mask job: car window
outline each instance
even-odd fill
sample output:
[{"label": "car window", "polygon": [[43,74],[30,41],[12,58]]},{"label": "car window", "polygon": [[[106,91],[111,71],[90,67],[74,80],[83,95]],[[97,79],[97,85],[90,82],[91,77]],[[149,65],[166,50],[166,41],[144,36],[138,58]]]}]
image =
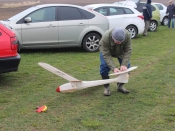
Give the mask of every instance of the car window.
[{"label": "car window", "polygon": [[109,8],[109,14],[110,16],[114,15],[118,15],[125,14],[124,10],[122,8],[110,7]]},{"label": "car window", "polygon": [[[140,3],[137,8],[137,9],[139,12],[143,12],[143,5],[144,7],[145,3]],[[157,9],[152,5],[151,4],[152,10],[153,11],[155,11]]]},{"label": "car window", "polygon": [[144,3],[140,3],[137,8],[137,9],[139,12],[143,12],[143,7],[145,4]]},{"label": "car window", "polygon": [[127,8],[124,8],[124,9],[127,15],[128,14],[134,14],[134,13],[131,9]]},{"label": "car window", "polygon": [[96,11],[101,14],[105,16],[107,16],[108,12],[107,14],[107,8],[106,7],[103,7],[94,9]]},{"label": "car window", "polygon": [[[85,19],[91,19],[95,17],[95,15],[85,10],[81,9],[79,9],[81,13],[82,12],[83,15],[84,13]],[[83,18],[84,18],[84,17],[83,16]]]},{"label": "car window", "polygon": [[160,9],[158,10],[163,10],[163,6],[159,4],[154,4]]},{"label": "car window", "polygon": [[152,11],[155,11],[157,9],[152,5],[151,4],[152,8]]},{"label": "car window", "polygon": [[32,23],[39,22],[56,21],[54,20],[56,20],[55,13],[56,7],[46,7],[48,8],[43,8],[33,12],[26,17],[31,17],[32,21]]},{"label": "car window", "polygon": [[136,3],[140,0],[130,0],[133,1],[135,3]]},{"label": "car window", "polygon": [[82,19],[82,15],[78,9],[74,7],[68,7],[64,6],[66,7],[59,7],[59,19],[63,21],[64,20],[77,20]]}]

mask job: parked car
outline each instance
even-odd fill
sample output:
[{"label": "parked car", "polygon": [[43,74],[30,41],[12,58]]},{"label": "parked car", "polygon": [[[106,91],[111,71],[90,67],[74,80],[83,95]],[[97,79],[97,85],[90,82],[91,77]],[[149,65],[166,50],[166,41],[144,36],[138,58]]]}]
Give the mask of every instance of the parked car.
[{"label": "parked car", "polygon": [[116,27],[121,27],[128,30],[130,32],[131,36],[131,38],[135,38],[137,35],[138,34],[142,34],[144,30],[144,22],[142,14],[132,7],[128,7],[120,5],[108,4],[89,4],[91,5],[86,5],[85,8],[96,11],[102,14],[108,18],[109,22],[109,29],[112,29]]},{"label": "parked car", "polygon": [[168,16],[166,14],[167,8],[164,4],[160,3],[154,3],[156,2],[152,3],[153,4],[157,6],[160,12],[160,20],[161,24],[166,26],[167,24],[168,26]]},{"label": "parked car", "polygon": [[[160,25],[160,12],[157,6],[151,3],[152,9],[152,14],[153,16],[150,22],[150,26],[149,31],[156,31],[158,26]],[[130,3],[133,2],[136,4],[137,8],[136,8],[138,11],[142,13],[143,11],[143,6],[144,6],[146,2],[139,2],[142,0],[130,0]],[[121,4],[126,6],[130,6],[132,5],[127,3],[129,2],[125,1],[119,1],[121,2],[116,2],[113,4],[120,4],[121,6]]]},{"label": "parked car", "polygon": [[99,42],[103,33],[109,29],[109,23],[107,18],[98,13],[85,9],[81,6],[65,4],[46,4],[42,5],[37,5],[30,8],[12,17],[7,20],[1,21],[0,22],[9,26],[15,31],[19,44],[19,49],[31,49],[52,48],[73,47],[83,47],[86,51],[93,52],[98,51],[99,47]]},{"label": "parked car", "polygon": [[0,73],[5,73],[13,71],[17,71],[18,69],[18,68],[21,58],[17,51],[18,47],[17,40],[14,32],[9,28],[2,24],[0,24]]}]

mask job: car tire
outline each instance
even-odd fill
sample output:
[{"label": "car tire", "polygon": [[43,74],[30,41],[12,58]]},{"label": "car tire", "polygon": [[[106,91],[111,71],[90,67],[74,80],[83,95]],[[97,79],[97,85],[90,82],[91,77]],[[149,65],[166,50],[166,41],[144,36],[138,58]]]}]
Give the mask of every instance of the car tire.
[{"label": "car tire", "polygon": [[157,30],[157,27],[158,25],[156,21],[150,21],[150,24],[149,31],[153,32]]},{"label": "car tire", "polygon": [[126,27],[126,29],[130,32],[131,38],[132,39],[136,37],[138,33],[137,34],[137,30],[135,26],[129,25],[131,26]]},{"label": "car tire", "polygon": [[17,44],[18,42],[18,50],[16,51],[20,52],[20,44],[18,40]]},{"label": "car tire", "polygon": [[99,34],[95,33],[90,33],[88,34],[84,37],[82,45],[84,49],[85,50],[89,52],[97,52],[99,49],[99,42],[101,38],[101,36]]},{"label": "car tire", "polygon": [[167,26],[168,24],[168,17],[164,17],[162,21],[162,25]]}]

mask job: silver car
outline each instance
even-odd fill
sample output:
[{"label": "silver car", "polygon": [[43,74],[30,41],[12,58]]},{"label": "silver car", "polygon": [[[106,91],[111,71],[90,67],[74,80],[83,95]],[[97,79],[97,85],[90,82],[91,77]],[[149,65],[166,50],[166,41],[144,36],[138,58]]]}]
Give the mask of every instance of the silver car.
[{"label": "silver car", "polygon": [[74,47],[83,47],[86,51],[90,52],[94,52],[98,51],[99,47],[99,42],[103,33],[109,29],[109,23],[107,18],[100,14],[86,9],[80,6],[75,5],[63,4],[46,4],[34,6],[12,17],[7,20],[0,21],[2,23],[12,28],[16,34],[19,44],[19,49],[32,49],[51,48]]}]

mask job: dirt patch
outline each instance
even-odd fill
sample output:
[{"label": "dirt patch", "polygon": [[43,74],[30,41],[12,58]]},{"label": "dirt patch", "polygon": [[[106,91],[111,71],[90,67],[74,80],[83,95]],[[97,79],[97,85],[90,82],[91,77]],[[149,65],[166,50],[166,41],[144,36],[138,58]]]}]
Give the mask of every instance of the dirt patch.
[{"label": "dirt patch", "polygon": [[0,8],[13,8],[26,6],[30,6],[35,5],[40,3],[40,1],[23,1],[25,2],[11,3],[3,3],[1,4],[0,2]]}]

